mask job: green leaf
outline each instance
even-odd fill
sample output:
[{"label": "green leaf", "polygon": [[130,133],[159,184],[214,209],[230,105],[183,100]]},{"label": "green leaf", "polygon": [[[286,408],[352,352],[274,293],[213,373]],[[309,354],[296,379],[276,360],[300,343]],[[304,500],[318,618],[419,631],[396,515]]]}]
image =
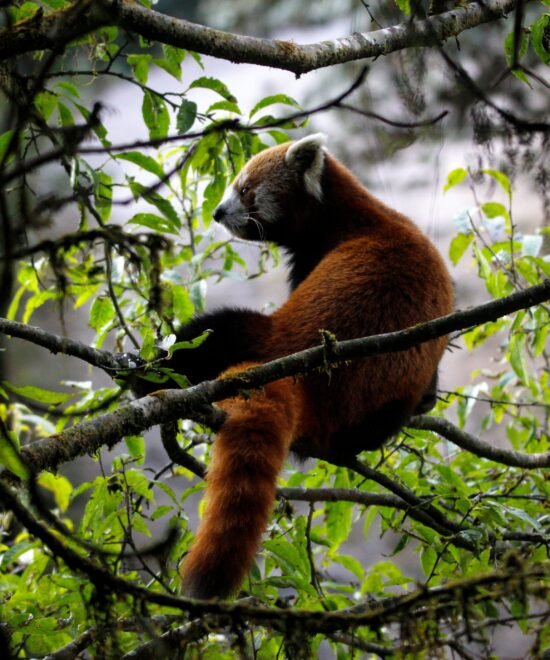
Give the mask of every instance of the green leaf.
[{"label": "green leaf", "polygon": [[62,102],[58,102],[58,107],[59,117],[60,123],[62,127],[67,127],[74,126],[75,122],[72,114],[68,107]]},{"label": "green leaf", "polygon": [[55,501],[57,506],[63,514],[68,508],[72,491],[72,484],[65,476],[59,475],[54,475],[53,473],[44,471],[39,476],[37,480],[39,485],[48,490],[54,495]]},{"label": "green leaf", "polygon": [[51,405],[58,405],[64,403],[76,395],[73,393],[65,393],[48,390],[35,386],[16,386],[3,380],[3,387],[23,397]]},{"label": "green leaf", "polygon": [[179,234],[178,229],[174,227],[172,222],[165,218],[151,213],[138,213],[127,222],[149,228],[160,233],[169,233],[177,235]]},{"label": "green leaf", "polygon": [[[107,138],[107,131],[104,125],[100,122],[96,122],[92,129],[99,139],[104,147],[111,147],[111,142]],[[74,104],[86,121],[90,121],[91,116],[91,112],[85,107],[75,102]]]},{"label": "green leaf", "polygon": [[37,94],[34,99],[34,104],[37,109],[44,119],[47,122],[57,106],[58,100],[58,96],[52,92],[46,90]]},{"label": "green leaf", "polygon": [[275,539],[269,539],[264,542],[264,550],[275,559],[276,564],[289,576],[295,576],[297,572],[302,577],[310,578],[310,568],[306,557],[304,557],[300,546],[291,543],[280,537]]},{"label": "green leaf", "polygon": [[481,209],[487,218],[504,217],[507,221],[509,218],[509,214],[506,208],[503,204],[496,202],[488,202],[481,205]]},{"label": "green leaf", "polygon": [[205,340],[209,337],[212,332],[211,330],[207,330],[191,340],[187,341],[183,341],[177,342],[171,345],[168,351],[171,356],[175,351],[183,349],[193,349],[198,347],[203,344]]},{"label": "green leaf", "polygon": [[210,105],[207,110],[207,114],[216,111],[225,111],[240,115],[241,111],[239,107],[236,103],[224,100],[218,101]]},{"label": "green leaf", "polygon": [[[327,531],[327,537],[331,544],[333,550],[338,548],[348,537],[351,530],[353,511],[354,506],[352,502],[347,502],[339,501],[337,502],[328,502],[325,506],[325,516]],[[339,468],[336,473],[335,488],[350,488],[348,472],[345,468]]]},{"label": "green leaf", "polygon": [[21,457],[18,450],[18,442],[13,432],[8,432],[9,437],[7,437],[0,435],[0,463],[11,472],[21,479],[27,481],[30,477],[30,471]]},{"label": "green leaf", "polygon": [[404,12],[405,14],[409,15],[411,11],[410,4],[410,0],[395,0],[396,5],[398,6],[400,10]]},{"label": "green leaf", "polygon": [[[508,65],[512,66],[514,63],[515,32],[511,32],[506,37],[504,43],[504,49]],[[524,57],[527,52],[529,44],[529,33],[522,30],[520,37],[520,41],[517,54],[517,60],[516,64]]]},{"label": "green leaf", "polygon": [[181,67],[176,63],[164,58],[156,58],[153,60],[153,64],[154,64],[179,81],[181,80]]},{"label": "green leaf", "polygon": [[112,187],[112,177],[102,171],[98,171],[96,174],[96,184],[94,188],[95,205],[103,222],[107,222],[111,213],[113,192]]},{"label": "green leaf", "polygon": [[14,130],[9,130],[0,135],[0,159],[2,159],[7,148],[12,138]]},{"label": "green leaf", "polygon": [[67,81],[57,83],[56,87],[61,89],[67,92],[68,94],[77,98],[80,98],[80,94],[78,89],[76,85]]},{"label": "green leaf", "polygon": [[187,132],[192,126],[195,120],[197,112],[197,105],[195,102],[183,99],[177,113],[176,122],[177,132],[181,135]]},{"label": "green leaf", "polygon": [[124,438],[127,449],[132,458],[138,459],[139,464],[143,462],[146,452],[146,448],[145,441],[142,435],[138,436],[132,435],[134,436],[127,436]]},{"label": "green leaf", "polygon": [[172,296],[173,312],[176,319],[181,323],[186,323],[192,316],[195,310],[188,291],[183,286],[172,286]]},{"label": "green leaf", "polygon": [[457,185],[463,181],[468,175],[467,170],[463,168],[458,168],[453,170],[448,174],[446,183],[444,187],[444,192]]},{"label": "green leaf", "polygon": [[213,77],[200,77],[192,82],[189,88],[202,88],[211,90],[217,93],[229,102],[237,103],[237,99],[229,90],[225,84],[218,79]]},{"label": "green leaf", "polygon": [[270,96],[266,97],[256,104],[250,112],[249,117],[251,118],[258,112],[262,109],[271,105],[278,104],[282,104],[294,107],[300,108],[300,104],[296,100],[289,96],[284,94],[277,94]]},{"label": "green leaf", "polygon": [[547,46],[548,40],[548,34],[550,30],[550,14],[543,14],[531,26],[531,36],[533,48],[540,60],[546,65],[550,65],[550,51]]},{"label": "green leaf", "polygon": [[148,54],[133,54],[127,56],[127,61],[133,71],[134,76],[139,83],[143,85],[147,83],[149,68],[149,66],[153,58]]},{"label": "green leaf", "polygon": [[523,383],[528,384],[529,382],[529,376],[525,359],[525,350],[526,336],[517,332],[511,336],[508,348],[510,359],[510,363],[514,371]]},{"label": "green leaf", "polygon": [[449,256],[454,266],[458,263],[466,251],[473,240],[473,234],[457,234],[452,240],[450,244],[449,251]]},{"label": "green leaf", "polygon": [[435,564],[437,560],[437,554],[432,546],[427,546],[422,549],[420,558],[422,567],[426,577],[430,576],[434,568]]},{"label": "green leaf", "polygon": [[90,327],[97,331],[99,331],[114,319],[115,315],[115,308],[110,298],[106,296],[100,296],[94,300],[90,310],[90,314],[89,323]]},{"label": "green leaf", "polygon": [[161,505],[153,512],[151,516],[151,520],[156,520],[173,511],[175,507],[168,505]]},{"label": "green leaf", "polygon": [[508,176],[502,172],[492,169],[485,169],[480,171],[490,176],[496,181],[497,181],[507,194],[510,197],[512,193],[512,189],[510,180]]},{"label": "green leaf", "polygon": [[170,123],[170,117],[164,100],[157,95],[145,90],[142,106],[142,115],[149,132],[150,140],[166,138]]},{"label": "green leaf", "polygon": [[132,151],[130,152],[124,152],[116,156],[116,158],[128,161],[138,166],[142,169],[154,174],[159,178],[163,178],[165,175],[164,171],[161,165],[152,157],[137,151]]},{"label": "green leaf", "polygon": [[129,185],[136,199],[143,198],[150,204],[156,207],[161,212],[165,219],[169,224],[173,232],[177,233],[181,227],[181,219],[169,200],[164,196],[152,191],[146,187],[134,181]]}]

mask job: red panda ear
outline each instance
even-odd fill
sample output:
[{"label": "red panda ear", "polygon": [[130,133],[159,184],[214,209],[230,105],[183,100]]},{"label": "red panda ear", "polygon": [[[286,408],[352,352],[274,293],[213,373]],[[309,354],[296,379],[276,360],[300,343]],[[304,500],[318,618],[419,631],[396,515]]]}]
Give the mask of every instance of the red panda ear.
[{"label": "red panda ear", "polygon": [[321,182],[324,160],[324,151],[323,147],[326,141],[326,136],[321,133],[316,133],[301,139],[291,144],[285,155],[285,164],[303,178],[306,191],[318,199],[322,198]]}]

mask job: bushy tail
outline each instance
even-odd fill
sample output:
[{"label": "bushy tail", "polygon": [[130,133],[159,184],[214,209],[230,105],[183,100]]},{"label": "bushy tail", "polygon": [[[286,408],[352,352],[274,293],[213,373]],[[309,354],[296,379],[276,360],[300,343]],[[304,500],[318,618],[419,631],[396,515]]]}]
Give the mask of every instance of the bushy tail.
[{"label": "bushy tail", "polygon": [[262,534],[266,527],[275,499],[276,480],[297,431],[297,425],[300,419],[302,402],[300,385],[288,379],[266,385],[248,399],[230,399],[222,405],[228,416],[214,444],[212,460],[207,476],[206,511],[189,554],[182,565],[181,572],[184,592],[191,597],[207,599],[228,597],[238,589],[251,566]]}]

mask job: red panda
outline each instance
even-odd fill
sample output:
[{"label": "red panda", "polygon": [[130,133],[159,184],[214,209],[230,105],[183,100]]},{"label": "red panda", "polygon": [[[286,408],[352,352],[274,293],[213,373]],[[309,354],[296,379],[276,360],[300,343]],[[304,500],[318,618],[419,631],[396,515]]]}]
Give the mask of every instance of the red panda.
[{"label": "red panda", "polygon": [[[452,312],[453,288],[444,262],[431,242],[410,220],[373,197],[346,167],[324,149],[324,136],[316,134],[292,143],[272,147],[252,158],[235,179],[213,216],[237,237],[258,241],[272,241],[283,247],[289,257],[291,294],[286,303],[270,316],[246,309],[221,309],[199,317],[183,328],[177,339],[190,339],[209,327],[214,332],[198,349],[175,354],[174,368],[197,382],[291,354],[321,343],[320,331],[325,329],[341,340],[399,330]],[[227,598],[239,588],[251,565],[274,502],[277,477],[291,448],[307,455],[348,458],[365,449],[375,449],[400,428],[413,413],[429,410],[434,404],[438,364],[446,345],[445,337],[403,351],[365,358],[326,373],[313,373],[298,379],[287,378],[267,385],[247,398],[236,397],[220,403],[227,416],[215,442],[207,478],[206,511],[193,545],[181,568],[184,593],[197,598]]]}]

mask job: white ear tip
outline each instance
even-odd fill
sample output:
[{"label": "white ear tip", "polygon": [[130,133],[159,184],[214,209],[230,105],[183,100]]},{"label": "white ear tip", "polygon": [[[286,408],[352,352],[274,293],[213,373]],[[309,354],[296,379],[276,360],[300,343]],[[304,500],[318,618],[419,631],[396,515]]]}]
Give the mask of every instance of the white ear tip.
[{"label": "white ear tip", "polygon": [[324,146],[327,141],[327,135],[321,132],[317,132],[319,133],[312,134],[303,138],[299,142],[309,143],[316,144],[320,146]]},{"label": "white ear tip", "polygon": [[301,152],[311,152],[312,150],[321,149],[325,144],[327,140],[327,136],[323,133],[320,132],[306,136],[290,144],[285,156],[285,161],[289,164],[293,161],[297,154]]}]

